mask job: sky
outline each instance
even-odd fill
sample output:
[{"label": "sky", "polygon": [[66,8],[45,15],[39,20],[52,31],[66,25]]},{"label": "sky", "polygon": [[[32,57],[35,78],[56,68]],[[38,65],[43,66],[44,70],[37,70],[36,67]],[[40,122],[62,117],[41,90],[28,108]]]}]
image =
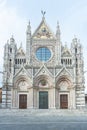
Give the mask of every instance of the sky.
[{"label": "sky", "polygon": [[[84,65],[84,71],[87,71],[87,28],[87,0],[0,0],[0,71],[3,71],[3,56],[4,52],[3,51],[5,43],[10,39],[13,34],[14,37],[18,47],[20,46],[21,42],[25,50],[26,44],[26,31],[27,25],[30,19],[32,32],[33,33],[40,23],[42,19],[42,17],[41,10],[46,11],[46,16],[45,14],[46,21],[55,34],[56,32],[57,21],[59,21],[61,32],[61,39],[63,46],[66,42],[69,47],[75,35],[78,39],[79,39],[83,47]],[[86,87],[87,85],[87,73],[83,74],[85,75]],[[0,73],[0,84],[2,81],[2,76]]]}]

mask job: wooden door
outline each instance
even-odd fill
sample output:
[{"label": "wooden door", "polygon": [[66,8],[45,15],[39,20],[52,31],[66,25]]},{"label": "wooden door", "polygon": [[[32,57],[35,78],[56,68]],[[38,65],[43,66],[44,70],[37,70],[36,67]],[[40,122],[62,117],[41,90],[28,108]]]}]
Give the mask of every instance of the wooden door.
[{"label": "wooden door", "polygon": [[19,108],[22,109],[26,109],[27,107],[27,95],[25,94],[21,95],[23,94],[19,95]]},{"label": "wooden door", "polygon": [[68,95],[67,94],[63,94],[61,95],[60,96],[60,108],[63,109],[68,109]]},{"label": "wooden door", "polygon": [[48,109],[48,92],[46,91],[40,91],[39,94],[39,109]]}]

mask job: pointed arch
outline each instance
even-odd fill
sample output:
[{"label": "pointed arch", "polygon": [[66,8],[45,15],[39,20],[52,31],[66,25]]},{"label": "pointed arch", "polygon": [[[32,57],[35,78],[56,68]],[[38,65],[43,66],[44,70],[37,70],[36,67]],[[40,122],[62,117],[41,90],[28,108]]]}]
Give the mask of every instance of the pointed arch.
[{"label": "pointed arch", "polygon": [[[40,87],[45,88],[49,88],[53,86],[53,78],[49,77],[51,76],[45,75],[41,75],[37,77],[34,79],[34,87],[39,88]],[[44,82],[44,83],[43,84],[43,82]]]},{"label": "pointed arch", "polygon": [[56,88],[60,90],[65,89],[63,90],[67,90],[71,88],[72,88],[73,84],[72,79],[69,77],[65,75],[64,75],[62,76],[61,76],[57,79],[56,84]]},{"label": "pointed arch", "polygon": [[[15,79],[15,81],[14,81],[14,88],[21,89],[19,87],[21,87],[22,85],[25,85],[27,88],[26,88],[26,91],[27,89],[32,87],[32,82],[30,78],[28,78],[27,76],[23,76],[23,75],[18,76],[17,79]],[[23,84],[22,83],[23,83]],[[20,85],[21,85],[21,86]]]}]

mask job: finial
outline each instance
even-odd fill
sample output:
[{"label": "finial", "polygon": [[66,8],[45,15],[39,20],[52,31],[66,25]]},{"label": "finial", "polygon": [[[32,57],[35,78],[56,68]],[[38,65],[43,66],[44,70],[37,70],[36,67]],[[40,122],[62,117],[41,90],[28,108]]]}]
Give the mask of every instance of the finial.
[{"label": "finial", "polygon": [[45,17],[46,11],[41,10],[41,12],[43,16],[43,18],[45,18],[44,15]]},{"label": "finial", "polygon": [[59,21],[57,21],[57,26],[56,35],[57,39],[59,37],[60,40],[60,34],[61,34],[60,30]]},{"label": "finial", "polygon": [[67,42],[65,42],[65,48],[67,48]]},{"label": "finial", "polygon": [[13,35],[11,35],[10,42],[10,43],[14,43],[15,39],[14,39]]},{"label": "finial", "polygon": [[57,20],[57,30],[60,32],[59,20],[58,22]]},{"label": "finial", "polygon": [[13,33],[11,36],[11,39],[14,39]]},{"label": "finial", "polygon": [[77,36],[75,35],[74,35],[74,40],[78,41],[77,40]]},{"label": "finial", "polygon": [[7,44],[9,44],[9,40],[7,40]]},{"label": "finial", "polygon": [[57,21],[57,26],[59,29],[59,21]]},{"label": "finial", "polygon": [[75,40],[76,36],[74,33],[74,38]]},{"label": "finial", "polygon": [[13,34],[12,37],[13,39]]},{"label": "finial", "polygon": [[29,28],[31,28],[30,21],[30,19],[27,26]]},{"label": "finial", "polygon": [[31,30],[30,19],[27,26],[27,28],[26,32],[29,34],[31,34]]},{"label": "finial", "polygon": [[29,27],[30,25],[30,19],[29,21]]},{"label": "finial", "polygon": [[20,48],[22,48],[22,41],[20,44]]}]

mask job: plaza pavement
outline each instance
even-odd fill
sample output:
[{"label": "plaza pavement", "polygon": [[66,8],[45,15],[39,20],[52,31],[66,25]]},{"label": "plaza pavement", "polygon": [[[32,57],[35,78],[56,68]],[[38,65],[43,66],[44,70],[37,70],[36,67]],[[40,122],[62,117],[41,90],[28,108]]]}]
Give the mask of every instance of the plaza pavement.
[{"label": "plaza pavement", "polygon": [[54,110],[50,109],[45,110],[41,109],[10,109],[0,109],[0,130],[31,130],[87,130],[87,109],[73,110],[62,110],[56,109]]}]

